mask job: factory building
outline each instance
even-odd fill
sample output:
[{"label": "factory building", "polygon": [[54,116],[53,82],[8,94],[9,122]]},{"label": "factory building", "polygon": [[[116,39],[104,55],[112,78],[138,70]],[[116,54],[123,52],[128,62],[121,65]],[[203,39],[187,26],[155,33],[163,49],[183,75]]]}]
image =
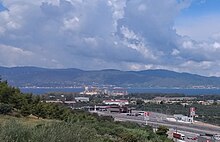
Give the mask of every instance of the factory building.
[{"label": "factory building", "polygon": [[105,100],[104,99],[103,104],[108,105],[117,105],[121,106],[124,105],[128,105],[129,103],[129,101],[127,100],[119,100],[115,99],[117,100]]}]

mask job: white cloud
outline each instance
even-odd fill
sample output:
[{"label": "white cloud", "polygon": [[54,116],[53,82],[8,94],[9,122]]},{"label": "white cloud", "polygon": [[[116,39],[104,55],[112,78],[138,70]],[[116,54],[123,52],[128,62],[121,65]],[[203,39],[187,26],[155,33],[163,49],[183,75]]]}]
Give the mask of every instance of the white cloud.
[{"label": "white cloud", "polygon": [[202,61],[216,61],[220,60],[220,56],[218,56],[220,53],[220,44],[217,42],[211,42],[213,41],[207,42],[199,42],[193,41],[189,39],[184,39],[184,40],[181,44],[183,45],[180,45],[178,50],[180,51],[178,55],[182,57],[183,59],[187,60]]},{"label": "white cloud", "polygon": [[[31,56],[32,54],[32,52],[23,50],[20,48],[12,47],[10,46],[0,45],[0,48],[1,52],[0,52],[3,56],[3,54],[8,55],[8,54],[15,55],[27,56]],[[12,57],[14,56],[9,56]]]},{"label": "white cloud", "polygon": [[191,49],[195,48],[194,45],[191,40],[187,40],[189,41],[184,41],[183,44],[183,48],[187,49]]},{"label": "white cloud", "polygon": [[[23,49],[11,46],[1,45],[0,43],[0,66],[6,66],[10,67],[17,66],[26,66],[30,65],[34,66],[51,67],[64,67],[58,63],[55,59],[52,59],[46,58],[38,54],[33,53],[32,51],[24,50]],[[44,65],[41,64],[44,63]]]},{"label": "white cloud", "polygon": [[0,61],[2,65],[7,64],[7,66],[11,66],[16,65],[19,61],[20,63],[22,59],[24,61],[26,60],[34,54],[32,52],[23,50],[19,48],[9,46],[1,45],[0,46]]},{"label": "white cloud", "polygon": [[[178,1],[176,0],[157,1],[149,0],[39,0],[35,1],[25,0],[3,0],[3,4],[10,10],[0,12],[0,35],[1,53],[7,53],[0,58],[2,66],[33,65],[47,67],[72,67],[84,69],[92,69],[113,68],[125,70],[156,69],[160,68],[178,71],[186,71],[209,75],[212,74],[217,74],[218,70],[215,68],[220,66],[217,63],[220,59],[218,55],[220,54],[220,37],[217,30],[218,26],[215,25],[216,20],[206,22],[203,18],[199,21],[204,23],[199,26],[211,37],[210,41],[202,42],[196,40],[192,40],[192,38],[198,39],[206,37],[203,33],[200,38],[201,31],[194,28],[199,24],[195,22],[194,26],[176,25],[176,29],[174,26],[175,19],[182,10],[190,5],[191,0]],[[213,24],[210,31],[207,27],[208,23]],[[182,36],[188,34],[191,38]],[[207,73],[209,68],[212,73]],[[6,55],[13,57],[9,59]],[[28,61],[23,59],[28,57]]]},{"label": "white cloud", "polygon": [[214,72],[215,74],[219,72],[215,72],[218,71],[214,68],[211,67],[216,66],[220,67],[219,66],[216,62],[208,61],[195,61],[189,60],[181,64],[180,65],[179,70],[187,72],[192,72],[193,69],[193,73],[199,74],[201,75],[212,76]]},{"label": "white cloud", "polygon": [[213,46],[215,49],[219,49],[220,47],[220,43],[216,42],[213,44]]},{"label": "white cloud", "polygon": [[77,17],[73,17],[75,18],[66,19],[65,18],[63,22],[64,26],[64,30],[73,30],[73,31],[77,29],[79,26],[79,18]]},{"label": "white cloud", "polygon": [[209,61],[205,61],[197,62],[189,60],[190,61],[187,61],[180,65],[182,67],[187,68],[191,67],[192,70],[192,68],[196,70],[201,69],[206,70],[204,69],[209,69],[213,64],[213,63]]},{"label": "white cloud", "polygon": [[172,53],[170,54],[176,56],[177,55],[181,52],[180,51],[176,49],[173,49]]}]

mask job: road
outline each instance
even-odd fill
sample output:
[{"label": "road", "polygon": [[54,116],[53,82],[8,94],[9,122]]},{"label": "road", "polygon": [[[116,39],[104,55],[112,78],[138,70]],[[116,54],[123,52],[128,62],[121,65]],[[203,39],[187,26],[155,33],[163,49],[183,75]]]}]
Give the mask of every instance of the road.
[{"label": "road", "polygon": [[[175,122],[167,121],[166,117],[170,117],[163,114],[162,114],[151,112],[150,115],[149,121],[147,121],[147,124],[153,126],[153,127],[157,127],[161,125],[166,126],[171,129],[173,129],[188,132],[192,132],[197,134],[206,133],[216,134],[220,134],[220,127],[209,125],[203,125],[195,123],[194,124]],[[126,114],[120,113],[99,112],[96,112],[100,115],[111,116],[116,120],[114,121],[128,121],[135,122],[143,124],[146,123],[146,122],[143,117],[144,116],[127,116]]]},{"label": "road", "polygon": [[[197,139],[195,140],[192,138],[197,138],[198,137],[198,134],[190,132],[182,131],[178,130],[178,133],[184,134],[185,135],[185,139],[184,142],[197,142]],[[174,129],[170,129],[168,133],[168,137],[174,140],[174,141],[175,142],[179,142],[177,141],[181,142],[179,141],[181,140],[173,139],[172,135],[174,134],[172,133],[177,131]]]}]

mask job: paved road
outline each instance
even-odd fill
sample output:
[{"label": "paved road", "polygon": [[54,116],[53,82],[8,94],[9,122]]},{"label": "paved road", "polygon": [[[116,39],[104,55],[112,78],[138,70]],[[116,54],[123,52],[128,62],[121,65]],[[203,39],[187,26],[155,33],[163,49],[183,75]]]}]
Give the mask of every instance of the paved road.
[{"label": "paved road", "polygon": [[[192,132],[198,134],[205,133],[220,134],[220,127],[213,127],[205,125],[196,124],[192,124],[175,122],[167,121],[166,118],[167,116],[163,114],[155,113],[152,112],[150,116],[150,118],[148,122],[147,121],[148,125],[154,126],[152,127],[157,127],[161,125],[167,126],[168,128],[172,129],[183,130],[181,131]],[[120,113],[99,112],[98,112],[99,115],[108,115],[114,117],[115,121],[128,121],[140,123],[146,123],[146,121],[144,121],[143,116],[127,116],[126,114]]]}]

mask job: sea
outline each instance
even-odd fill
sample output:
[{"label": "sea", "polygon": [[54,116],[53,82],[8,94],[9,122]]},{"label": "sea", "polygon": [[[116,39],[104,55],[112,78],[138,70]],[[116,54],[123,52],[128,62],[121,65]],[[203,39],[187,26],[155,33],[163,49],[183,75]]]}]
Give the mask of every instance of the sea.
[{"label": "sea", "polygon": [[[169,93],[175,93],[189,95],[220,95],[220,89],[189,89],[165,88],[127,88],[127,92],[130,93]],[[24,93],[31,93],[35,95],[46,94],[46,93],[59,92],[71,93],[72,92],[80,92],[84,91],[84,88],[20,88],[20,90]]]}]

